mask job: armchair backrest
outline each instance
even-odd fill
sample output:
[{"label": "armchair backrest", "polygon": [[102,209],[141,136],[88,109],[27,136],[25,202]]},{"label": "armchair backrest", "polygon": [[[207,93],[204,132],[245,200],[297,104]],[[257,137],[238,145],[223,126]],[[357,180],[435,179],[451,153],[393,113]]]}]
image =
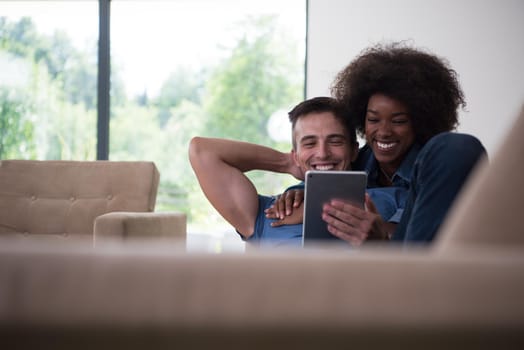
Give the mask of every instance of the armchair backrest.
[{"label": "armchair backrest", "polygon": [[154,163],[137,161],[127,162],[105,161],[45,161],[23,160],[2,160],[0,164],[0,234],[53,236],[57,237],[84,236],[88,239],[92,239],[94,221],[97,216],[110,212],[119,211],[150,212],[154,210],[160,175]]}]

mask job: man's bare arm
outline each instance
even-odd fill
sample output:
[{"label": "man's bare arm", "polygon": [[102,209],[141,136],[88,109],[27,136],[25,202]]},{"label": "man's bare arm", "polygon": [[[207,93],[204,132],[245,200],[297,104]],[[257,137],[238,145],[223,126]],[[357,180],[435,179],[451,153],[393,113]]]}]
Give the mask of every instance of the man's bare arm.
[{"label": "man's bare arm", "polygon": [[258,207],[258,196],[256,188],[243,172],[257,169],[284,173],[289,171],[293,166],[290,154],[280,152],[267,147],[244,142],[213,138],[196,137],[191,140],[189,148],[189,159],[202,189],[207,198],[217,211],[239,232],[246,238],[253,234]]}]

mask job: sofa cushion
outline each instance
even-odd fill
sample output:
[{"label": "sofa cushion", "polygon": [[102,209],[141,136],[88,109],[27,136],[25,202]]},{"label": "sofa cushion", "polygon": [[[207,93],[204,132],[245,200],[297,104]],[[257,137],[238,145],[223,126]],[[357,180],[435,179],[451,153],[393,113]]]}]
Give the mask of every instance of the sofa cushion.
[{"label": "sofa cushion", "polygon": [[77,246],[64,249],[62,245],[18,245],[0,241],[0,321],[0,338],[6,349],[186,349],[342,349],[355,347],[361,349],[522,349],[524,342],[524,278],[524,255],[503,247],[487,250],[471,250],[455,255],[433,256],[425,250],[369,249],[349,253],[345,250],[329,250],[253,251],[247,254],[187,254],[157,242],[110,246],[96,249]]}]

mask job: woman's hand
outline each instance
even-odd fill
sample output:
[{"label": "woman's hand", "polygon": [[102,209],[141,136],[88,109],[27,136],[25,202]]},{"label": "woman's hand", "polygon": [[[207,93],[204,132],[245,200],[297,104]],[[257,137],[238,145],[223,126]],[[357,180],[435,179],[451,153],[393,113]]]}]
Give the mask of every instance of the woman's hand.
[{"label": "woman's hand", "polygon": [[265,210],[266,218],[273,219],[278,219],[282,220],[291,215],[295,212],[297,208],[301,208],[303,203],[304,195],[304,189],[294,189],[285,192],[277,197],[273,205]]},{"label": "woman's hand", "polygon": [[303,223],[303,214],[304,212],[303,207],[303,203],[301,203],[298,208],[294,208],[293,212],[289,215],[283,217],[285,218],[274,221],[270,224],[272,227],[276,227],[286,225],[299,224]]},{"label": "woman's hand", "polygon": [[396,224],[385,222],[377,211],[375,206],[368,195],[366,193],[365,204],[365,209],[362,209],[349,203],[339,200],[333,200],[323,206],[322,218],[328,225],[328,229],[330,233],[339,238],[346,241],[355,246],[359,246],[367,240],[388,240],[394,231]]}]

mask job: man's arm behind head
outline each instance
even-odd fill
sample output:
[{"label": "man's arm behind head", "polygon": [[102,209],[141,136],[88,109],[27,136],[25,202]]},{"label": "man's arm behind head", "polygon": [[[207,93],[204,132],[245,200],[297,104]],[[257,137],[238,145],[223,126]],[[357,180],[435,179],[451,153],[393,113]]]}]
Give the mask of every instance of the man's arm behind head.
[{"label": "man's arm behind head", "polygon": [[258,194],[255,186],[243,172],[257,169],[281,172],[282,163],[287,162],[288,156],[285,154],[266,147],[244,142],[223,139],[195,137],[191,141],[189,147],[189,160],[201,187],[208,200],[221,215],[226,220],[243,236],[247,238],[253,234],[258,210]]}]

